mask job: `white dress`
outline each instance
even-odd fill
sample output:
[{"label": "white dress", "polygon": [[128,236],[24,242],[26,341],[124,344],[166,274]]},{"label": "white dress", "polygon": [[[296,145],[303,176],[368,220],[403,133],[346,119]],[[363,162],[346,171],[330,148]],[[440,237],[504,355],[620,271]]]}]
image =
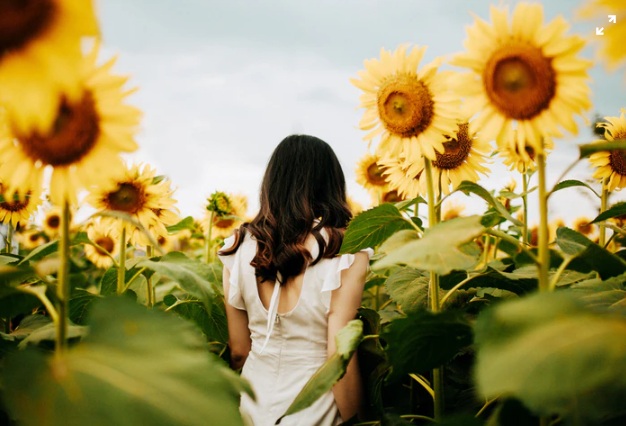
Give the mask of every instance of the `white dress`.
[{"label": "white dress", "polygon": [[[327,329],[331,292],[341,286],[341,271],[349,268],[354,260],[354,255],[348,254],[329,259],[321,259],[316,265],[306,267],[300,297],[295,307],[287,313],[277,314],[280,287],[276,283],[269,309],[265,308],[259,296],[254,268],[249,264],[256,253],[256,240],[248,232],[235,254],[227,256],[218,256],[230,273],[230,294],[225,295],[227,302],[235,308],[247,311],[252,343],[251,350],[242,370],[242,376],[249,381],[256,396],[256,402],[246,395],[242,395],[240,409],[243,417],[256,426],[274,425],[277,419],[284,413],[308,380],[327,359]],[[336,425],[342,422],[331,390],[308,408],[283,419],[279,425]],[[314,260],[319,250],[317,244],[313,238],[313,244],[308,248]],[[224,248],[232,247],[234,240],[233,236],[225,240]],[[369,256],[373,252],[367,249]]]}]

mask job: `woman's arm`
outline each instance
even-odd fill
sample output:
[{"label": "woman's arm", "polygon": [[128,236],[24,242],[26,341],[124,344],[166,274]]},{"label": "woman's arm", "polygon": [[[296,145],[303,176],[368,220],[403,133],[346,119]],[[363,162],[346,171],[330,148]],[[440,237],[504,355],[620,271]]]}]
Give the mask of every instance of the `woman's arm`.
[{"label": "woman's arm", "polygon": [[227,319],[230,352],[231,356],[231,367],[236,370],[242,367],[248,355],[251,348],[251,343],[250,332],[248,326],[248,317],[246,311],[235,308],[228,303],[228,298],[230,287],[229,281],[230,277],[230,273],[226,267],[223,270],[223,286],[225,298],[225,308]]},{"label": "woman's arm", "polygon": [[[341,275],[341,286],[332,292],[328,322],[328,357],[336,352],[335,334],[351,320],[355,318],[361,303],[365,280],[369,263],[369,256],[363,252],[355,253],[355,259],[351,267],[343,271]],[[333,391],[337,406],[342,419],[346,421],[354,416],[359,411],[362,401],[362,386],[359,373],[357,357],[353,356],[349,363],[345,376],[334,386]]]}]

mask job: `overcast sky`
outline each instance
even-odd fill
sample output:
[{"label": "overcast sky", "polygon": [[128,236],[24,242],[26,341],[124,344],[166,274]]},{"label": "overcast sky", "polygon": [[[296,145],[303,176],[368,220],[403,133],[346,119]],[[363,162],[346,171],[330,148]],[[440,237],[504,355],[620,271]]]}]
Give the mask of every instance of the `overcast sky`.
[{"label": "overcast sky", "polygon": [[[150,163],[173,181],[182,215],[201,216],[206,196],[215,190],[245,193],[249,197],[251,214],[258,208],[258,189],[265,165],[274,147],[289,133],[306,133],[318,136],[332,145],[341,160],[348,182],[348,192],[364,205],[370,201],[368,195],[354,180],[354,167],[368,149],[358,124],[363,111],[358,109],[360,91],[348,82],[363,66],[363,60],[379,56],[380,47],[393,50],[402,42],[429,46],[423,64],[436,57],[461,51],[466,27],[473,22],[471,12],[488,20],[489,1],[445,0],[219,0],[100,0],[99,7],[105,54],[120,54],[116,72],[131,75],[131,84],[141,88],[131,99],[145,113],[138,139],[141,149],[131,158]],[[592,69],[593,110],[588,114],[618,115],[620,107],[626,107],[626,82],[623,69],[608,75],[601,64]],[[551,216],[572,219],[581,214],[593,215],[597,203],[571,190],[551,199]],[[558,140],[556,150],[549,159],[549,178],[552,182],[577,155],[576,143],[592,140],[591,131],[583,127],[579,136]],[[574,0],[544,1],[546,19],[561,14],[572,23]],[[499,188],[509,180],[509,173],[496,163],[492,176],[481,183],[489,189]],[[593,39],[596,25],[609,26],[603,22],[576,22],[571,31]],[[591,178],[590,169],[584,164],[567,177]],[[480,208],[480,202],[471,202],[468,211]],[[618,25],[626,25],[626,16],[618,17]],[[595,50],[591,47],[584,52],[591,59]]]}]

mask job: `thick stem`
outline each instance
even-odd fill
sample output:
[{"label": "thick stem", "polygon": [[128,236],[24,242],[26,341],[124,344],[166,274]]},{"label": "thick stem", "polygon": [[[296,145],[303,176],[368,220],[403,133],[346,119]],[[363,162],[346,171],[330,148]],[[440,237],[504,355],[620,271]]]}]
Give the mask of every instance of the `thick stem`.
[{"label": "thick stem", "polygon": [[536,154],[536,159],[538,175],[539,216],[538,243],[539,264],[538,268],[539,284],[539,291],[549,291],[550,287],[549,278],[549,267],[550,257],[548,247],[549,240],[548,225],[548,210],[547,206],[548,196],[546,189],[546,156],[544,151]]},{"label": "thick stem", "polygon": [[12,253],[12,246],[14,229],[11,223],[7,223],[7,229],[6,244],[5,249],[6,253]]},{"label": "thick stem", "polygon": [[212,211],[210,212],[208,228],[206,237],[205,246],[205,263],[210,263],[212,260],[212,233],[214,217],[215,213]]},{"label": "thick stem", "polygon": [[[602,184],[601,201],[601,205],[599,214],[601,214],[607,210],[608,204],[608,197],[609,193],[607,184],[608,178],[604,178]],[[604,247],[606,243],[606,225],[604,221],[599,224],[599,239],[598,241],[600,246]]]},{"label": "thick stem", "polygon": [[58,320],[56,321],[55,348],[55,353],[59,355],[63,354],[67,348],[67,336],[69,320],[69,300],[70,296],[69,273],[69,224],[70,216],[69,203],[65,200],[62,209],[60,228],[59,254],[60,260],[57,283],[57,306]]},{"label": "thick stem", "polygon": [[528,190],[529,176],[526,172],[522,174],[522,194],[523,216],[522,241],[525,247],[528,245],[528,197],[527,192]]},{"label": "thick stem", "polygon": [[[151,275],[146,279],[147,285],[147,303],[150,308],[154,307],[155,299],[154,289]],[[152,245],[148,245],[146,248],[146,254],[148,258],[152,258],[154,255],[154,249]]]},{"label": "thick stem", "polygon": [[[439,220],[438,210],[435,201],[435,191],[431,160],[425,157],[425,170],[427,182],[428,210],[428,225],[430,229],[437,224]],[[442,419],[444,408],[443,404],[444,400],[443,389],[443,372],[441,367],[433,369],[433,381],[432,379],[434,394],[434,417],[438,422]],[[430,310],[435,313],[440,311],[439,296],[439,275],[432,271],[430,271],[429,294]]]},{"label": "thick stem", "polygon": [[120,243],[119,256],[119,261],[117,281],[117,293],[118,295],[123,293],[125,289],[125,276],[126,270],[125,266],[126,260],[126,229],[125,225],[122,221],[120,226],[121,226],[120,238],[119,245]]}]

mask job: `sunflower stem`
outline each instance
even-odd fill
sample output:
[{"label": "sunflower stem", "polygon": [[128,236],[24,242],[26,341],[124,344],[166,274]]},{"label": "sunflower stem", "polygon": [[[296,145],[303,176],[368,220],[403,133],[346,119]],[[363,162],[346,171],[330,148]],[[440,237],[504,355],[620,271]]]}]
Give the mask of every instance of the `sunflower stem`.
[{"label": "sunflower stem", "polygon": [[5,252],[9,254],[12,253],[12,244],[14,229],[10,221],[8,224],[7,222],[7,229]]},{"label": "sunflower stem", "polygon": [[212,260],[212,233],[214,217],[215,212],[211,211],[210,213],[205,245],[205,263],[210,263]]},{"label": "sunflower stem", "polygon": [[[154,307],[155,299],[154,289],[152,281],[152,277],[151,275],[146,278],[147,286],[147,303],[150,308]],[[148,258],[152,258],[154,255],[154,250],[152,245],[148,245],[146,248],[146,254]]]},{"label": "sunflower stem", "polygon": [[69,318],[69,300],[70,296],[69,269],[69,229],[70,211],[67,199],[63,204],[61,217],[59,249],[60,263],[57,282],[57,311],[58,315],[55,323],[56,327],[55,342],[55,353],[58,357],[64,354],[67,348],[67,337]]},{"label": "sunflower stem", "polygon": [[529,177],[527,172],[522,173],[522,184],[523,188],[522,197],[523,213],[522,242],[525,247],[528,245],[528,191]]},{"label": "sunflower stem", "polygon": [[536,155],[537,160],[538,180],[539,212],[540,220],[538,232],[538,244],[539,264],[538,268],[539,282],[539,291],[550,291],[549,274],[549,268],[550,256],[548,246],[549,241],[548,224],[548,207],[547,209],[548,194],[546,190],[546,154],[542,151]]},{"label": "sunflower stem", "polygon": [[125,265],[126,257],[126,228],[124,222],[121,222],[120,242],[119,259],[119,263],[117,281],[117,293],[118,295],[123,293],[125,289],[125,275],[126,269]]},{"label": "sunflower stem", "polygon": [[[601,202],[600,210],[599,214],[601,214],[607,210],[609,193],[607,184],[608,178],[604,178],[602,183]],[[606,225],[604,221],[599,223],[599,246],[604,247],[606,242]]]},{"label": "sunflower stem", "polygon": [[[425,169],[427,184],[428,208],[428,225],[430,229],[439,222],[439,216],[437,207],[435,203],[435,191],[431,159],[425,158]],[[443,372],[441,367],[433,369],[433,373],[434,405],[434,418],[439,422],[443,415]],[[440,311],[439,297],[439,277],[437,273],[430,271],[429,294],[430,309],[434,314]]]}]

